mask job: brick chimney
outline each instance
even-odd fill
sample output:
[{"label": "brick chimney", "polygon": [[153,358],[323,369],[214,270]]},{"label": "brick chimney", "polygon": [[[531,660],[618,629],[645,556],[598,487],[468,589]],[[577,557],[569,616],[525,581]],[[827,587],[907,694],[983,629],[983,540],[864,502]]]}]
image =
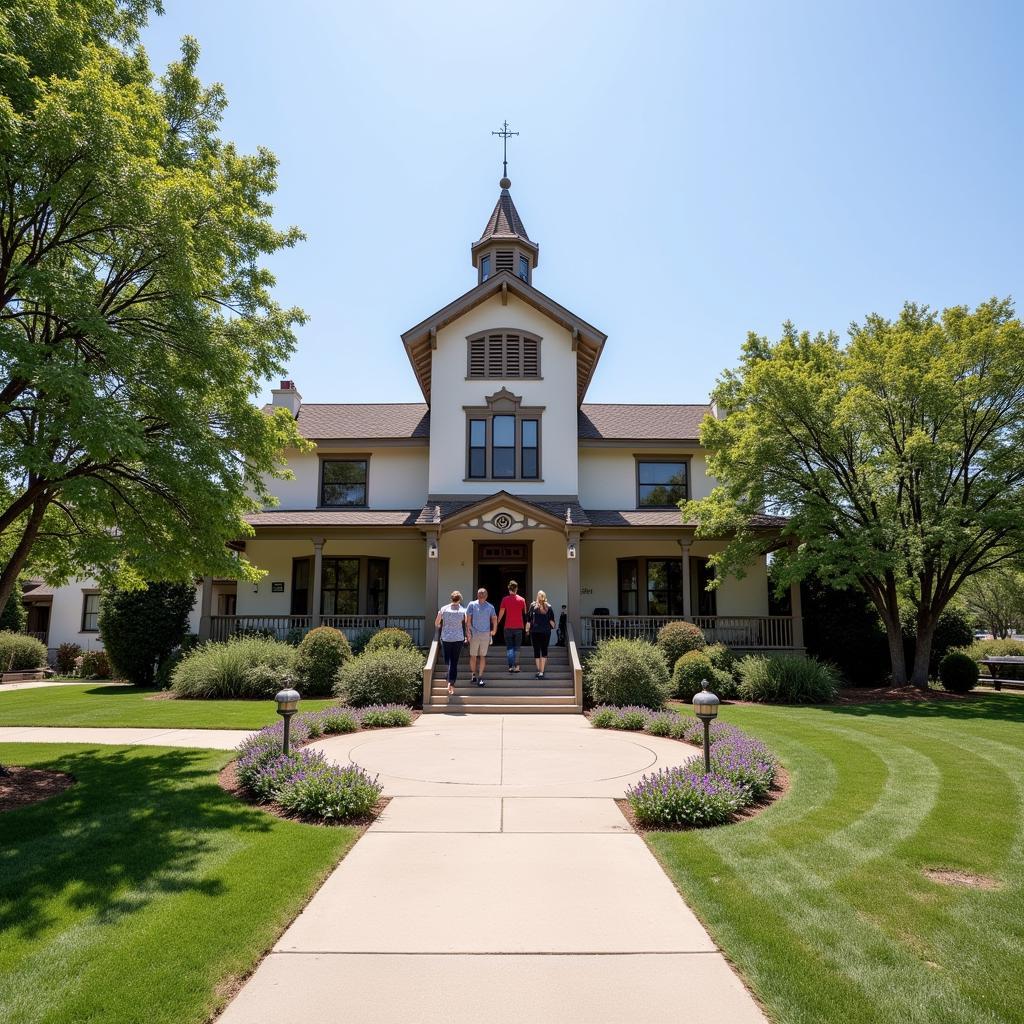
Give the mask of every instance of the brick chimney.
[{"label": "brick chimney", "polygon": [[294,418],[297,418],[302,400],[301,396],[292,380],[281,380],[279,388],[272,390],[272,406],[288,409]]}]

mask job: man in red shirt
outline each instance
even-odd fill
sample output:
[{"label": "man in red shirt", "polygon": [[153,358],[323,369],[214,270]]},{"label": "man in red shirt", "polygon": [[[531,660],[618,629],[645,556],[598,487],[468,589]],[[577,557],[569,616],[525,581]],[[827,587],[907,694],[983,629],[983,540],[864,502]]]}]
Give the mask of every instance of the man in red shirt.
[{"label": "man in red shirt", "polygon": [[519,650],[522,644],[526,606],[525,599],[518,594],[518,584],[514,580],[509,582],[507,596],[502,599],[498,617],[499,626],[504,619],[504,634],[507,652],[508,668],[509,673],[518,673],[520,669],[518,662]]}]

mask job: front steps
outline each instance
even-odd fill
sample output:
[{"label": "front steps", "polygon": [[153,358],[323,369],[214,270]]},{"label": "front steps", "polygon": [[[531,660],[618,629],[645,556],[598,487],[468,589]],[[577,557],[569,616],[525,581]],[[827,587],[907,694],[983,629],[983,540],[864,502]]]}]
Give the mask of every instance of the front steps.
[{"label": "front steps", "polygon": [[484,688],[471,684],[467,649],[463,653],[459,666],[459,678],[454,696],[447,694],[446,667],[439,656],[432,679],[429,705],[424,705],[424,713],[526,714],[575,714],[581,711],[575,700],[573,675],[566,648],[551,646],[544,679],[536,679],[531,647],[523,647],[520,658],[521,673],[508,674],[505,648],[496,644],[490,650],[487,660]]}]

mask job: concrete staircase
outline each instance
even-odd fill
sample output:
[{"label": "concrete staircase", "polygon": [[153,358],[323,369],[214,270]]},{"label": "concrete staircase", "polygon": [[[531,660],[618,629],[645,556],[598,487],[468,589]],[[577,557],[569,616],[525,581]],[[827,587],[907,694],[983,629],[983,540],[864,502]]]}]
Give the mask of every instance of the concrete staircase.
[{"label": "concrete staircase", "polygon": [[442,657],[438,657],[431,683],[429,705],[424,706],[424,713],[557,714],[572,714],[582,712],[575,699],[573,672],[566,647],[551,645],[544,680],[536,679],[531,647],[523,647],[520,657],[521,673],[508,674],[505,646],[496,644],[491,647],[487,660],[484,688],[471,684],[467,648],[463,653],[459,665],[459,678],[454,696],[447,695],[446,670]]}]

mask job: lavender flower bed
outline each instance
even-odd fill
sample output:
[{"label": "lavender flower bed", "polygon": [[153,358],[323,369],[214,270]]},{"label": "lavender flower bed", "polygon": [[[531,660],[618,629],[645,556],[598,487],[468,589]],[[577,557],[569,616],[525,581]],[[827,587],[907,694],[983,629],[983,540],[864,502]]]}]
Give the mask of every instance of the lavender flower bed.
[{"label": "lavender flower bed", "polygon": [[283,756],[283,721],[268,726],[246,738],[238,747],[237,776],[243,787],[263,802],[275,802],[289,812],[306,819],[320,821],[346,821],[367,816],[379,798],[382,788],[376,780],[356,765],[342,767],[329,763],[320,751],[298,749],[320,736],[351,732],[361,728],[377,728],[411,725],[412,715],[408,708],[400,705],[377,705],[359,709],[338,707],[294,715],[290,729],[291,753]]},{"label": "lavender flower bed", "polygon": [[[653,827],[707,826],[727,822],[738,810],[765,798],[774,784],[779,763],[762,742],[751,737],[735,726],[715,720],[709,726],[711,774],[704,773],[702,757],[696,757],[680,767],[662,770],[642,777],[626,794],[639,823]],[[640,708],[603,705],[593,709],[590,718],[593,727],[631,730],[681,740],[698,746],[703,744],[703,723],[695,717]]]}]

